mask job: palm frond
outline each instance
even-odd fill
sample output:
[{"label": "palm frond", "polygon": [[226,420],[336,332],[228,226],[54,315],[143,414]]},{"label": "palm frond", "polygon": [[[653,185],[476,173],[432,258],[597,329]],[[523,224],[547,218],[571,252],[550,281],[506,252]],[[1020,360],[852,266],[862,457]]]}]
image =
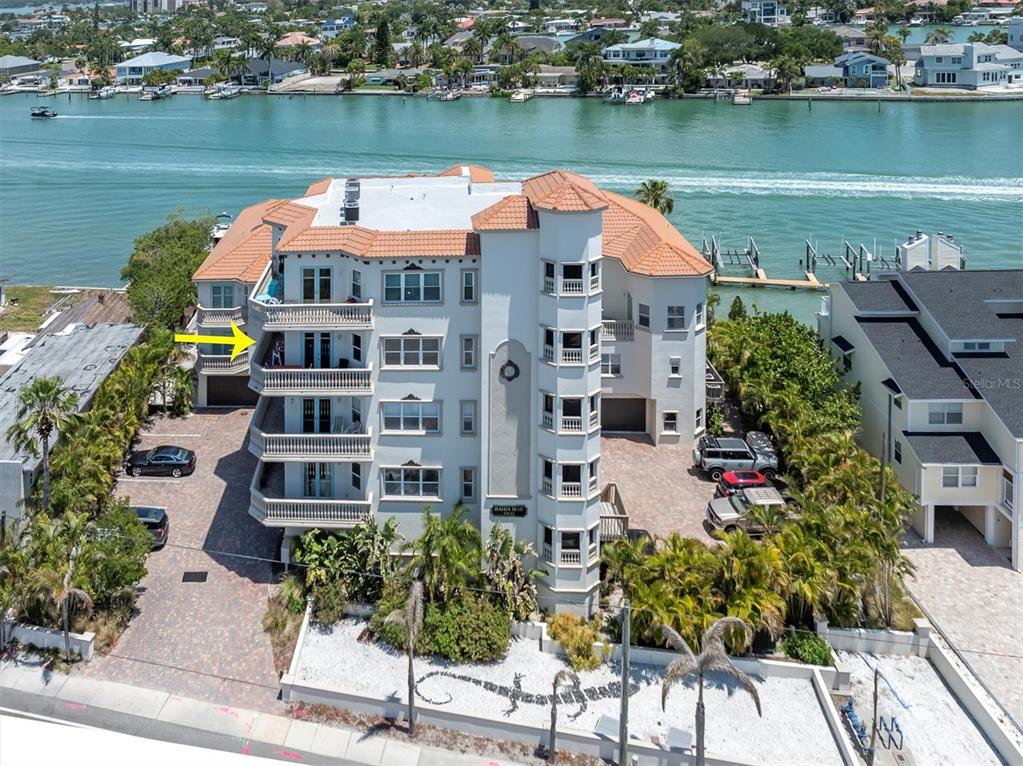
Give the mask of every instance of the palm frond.
[{"label": "palm frond", "polygon": [[734,665],[726,655],[721,658],[708,658],[708,662],[704,669],[704,673],[712,671],[728,677],[753,698],[759,716],[762,717],[762,709],[756,685],[748,675]]},{"label": "palm frond", "polygon": [[723,644],[726,632],[730,629],[734,631],[740,631],[744,638],[744,642],[739,648],[744,648],[752,642],[752,631],[745,621],[736,617],[726,616],[719,619],[704,632],[701,646],[704,651],[709,645],[715,642]]},{"label": "palm frond", "polygon": [[684,682],[687,677],[699,671],[696,659],[691,655],[682,657],[672,662],[666,670],[664,679],[662,683],[662,711],[665,710],[666,702],[670,690],[675,686]]}]

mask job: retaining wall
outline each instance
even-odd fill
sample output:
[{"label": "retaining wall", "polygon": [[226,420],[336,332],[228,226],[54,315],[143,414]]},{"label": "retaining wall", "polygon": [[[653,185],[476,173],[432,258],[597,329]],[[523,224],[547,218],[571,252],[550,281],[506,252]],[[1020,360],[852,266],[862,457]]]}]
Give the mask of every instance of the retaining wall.
[{"label": "retaining wall", "polygon": [[[63,631],[18,623],[9,620],[4,622],[4,642],[14,641],[44,650],[57,650],[63,653],[65,649],[64,635]],[[83,634],[69,633],[69,640],[72,653],[77,653],[82,659],[88,661],[93,657],[95,633],[87,632]]]},{"label": "retaining wall", "polygon": [[885,630],[831,628],[825,619],[816,623],[816,633],[830,644],[833,649],[854,652],[903,656],[913,655],[926,658],[930,641],[931,626],[927,620],[916,619],[914,632]]}]

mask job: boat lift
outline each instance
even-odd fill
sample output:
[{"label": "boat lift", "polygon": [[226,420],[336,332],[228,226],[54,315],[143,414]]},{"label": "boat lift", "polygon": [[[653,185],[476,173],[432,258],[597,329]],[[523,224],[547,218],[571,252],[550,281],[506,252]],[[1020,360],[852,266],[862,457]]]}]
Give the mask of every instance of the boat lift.
[{"label": "boat lift", "polygon": [[747,238],[747,246],[744,250],[732,249],[721,249],[716,237],[712,236],[709,241],[704,237],[702,245],[702,255],[718,270],[724,270],[730,268],[738,268],[747,269],[755,273],[760,270],[760,252],[752,236]]}]

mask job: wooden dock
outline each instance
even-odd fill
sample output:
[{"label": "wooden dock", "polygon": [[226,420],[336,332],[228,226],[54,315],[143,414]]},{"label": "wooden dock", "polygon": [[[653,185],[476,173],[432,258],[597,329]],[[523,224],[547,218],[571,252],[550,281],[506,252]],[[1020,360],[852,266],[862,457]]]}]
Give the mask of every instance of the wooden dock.
[{"label": "wooden dock", "polygon": [[805,279],[769,278],[763,269],[758,268],[755,276],[725,276],[714,274],[713,281],[717,284],[750,287],[776,287],[792,289],[810,289],[823,290],[828,288],[827,284],[820,282],[814,274],[807,273]]}]

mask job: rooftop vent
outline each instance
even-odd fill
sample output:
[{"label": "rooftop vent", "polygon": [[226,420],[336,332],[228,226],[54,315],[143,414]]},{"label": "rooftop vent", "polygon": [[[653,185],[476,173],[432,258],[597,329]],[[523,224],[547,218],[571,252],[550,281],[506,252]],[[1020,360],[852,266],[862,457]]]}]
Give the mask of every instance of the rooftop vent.
[{"label": "rooftop vent", "polygon": [[359,179],[347,179],[345,183],[345,195],[342,219],[342,225],[352,225],[358,222],[359,218],[359,204],[361,185]]}]

